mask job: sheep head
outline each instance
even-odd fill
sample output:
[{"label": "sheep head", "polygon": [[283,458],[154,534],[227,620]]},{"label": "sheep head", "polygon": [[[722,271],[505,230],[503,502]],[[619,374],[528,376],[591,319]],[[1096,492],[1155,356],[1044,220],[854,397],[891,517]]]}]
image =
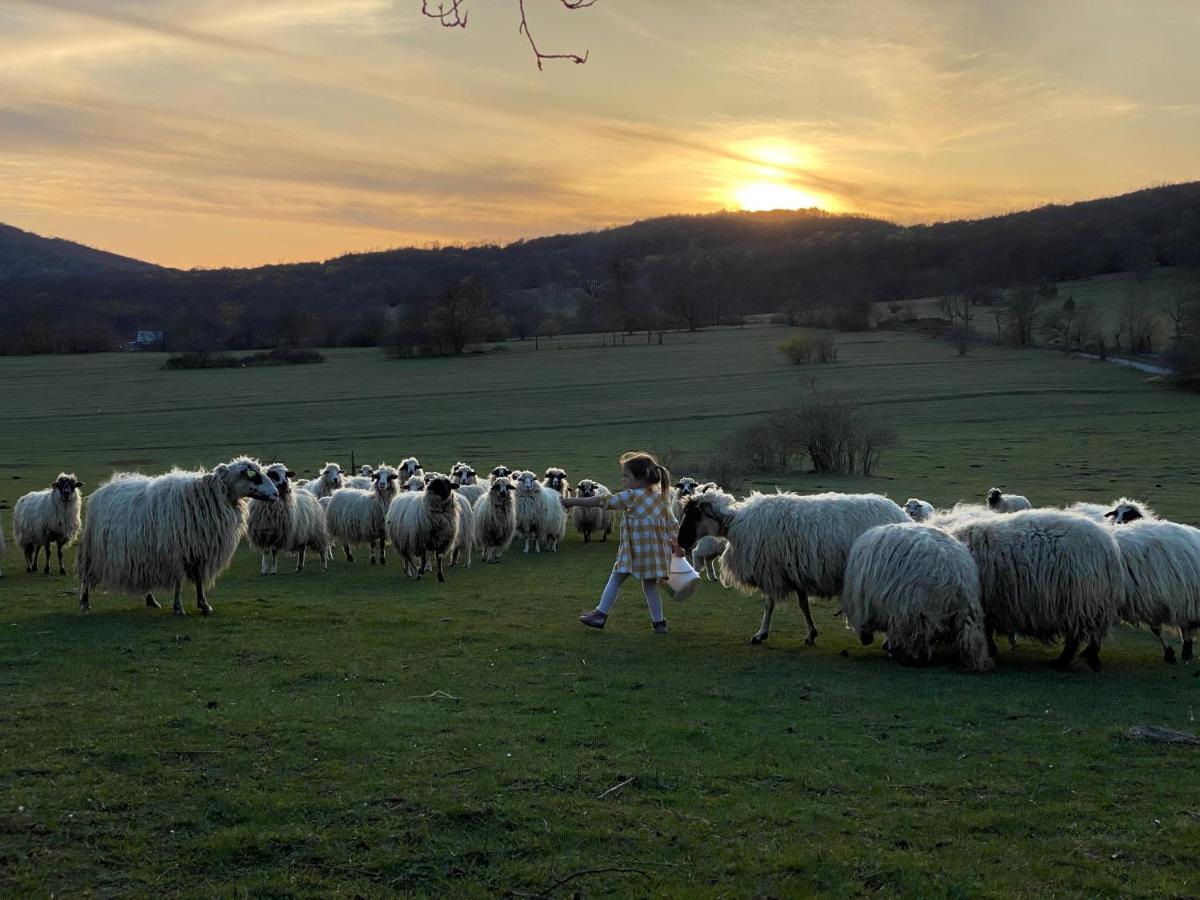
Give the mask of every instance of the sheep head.
[{"label": "sheep head", "polygon": [[694,478],[684,476],[678,481],[675,486],[680,497],[686,497],[691,496],[696,492],[699,482]]},{"label": "sheep head", "polygon": [[409,457],[400,464],[400,472],[407,478],[423,471],[420,462],[414,457]]},{"label": "sheep head", "polygon": [[456,464],[451,473],[451,479],[460,485],[471,485],[477,483],[477,472],[469,465],[461,462]]},{"label": "sheep head", "polygon": [[925,521],[928,517],[928,512],[923,501],[917,498],[910,498],[905,504],[903,508],[906,513],[913,521],[920,522]]},{"label": "sheep head", "polygon": [[457,487],[447,475],[435,474],[427,483],[425,487],[426,501],[431,503],[436,507],[444,507],[453,503],[452,496]]},{"label": "sheep head", "polygon": [[489,497],[491,502],[497,506],[506,507],[511,501],[511,494],[514,488],[512,481],[506,477],[496,477],[491,483],[489,490]]},{"label": "sheep head", "polygon": [[274,463],[267,467],[265,471],[266,476],[275,486],[281,498],[286,498],[290,495],[292,488],[291,479],[295,479],[295,473],[288,469],[286,465],[279,463]]},{"label": "sheep head", "polygon": [[560,493],[565,493],[569,487],[567,479],[567,473],[562,468],[551,467],[546,470],[544,477],[543,484]]},{"label": "sheep head", "polygon": [[319,477],[330,491],[336,490],[342,488],[344,483],[342,474],[339,464],[328,462],[323,467]]},{"label": "sheep head", "polygon": [[515,478],[516,488],[519,493],[526,494],[536,494],[540,486],[537,481],[535,474],[531,471],[526,470],[518,473]]},{"label": "sheep head", "polygon": [[1002,497],[1002,493],[998,488],[994,487],[987,492],[987,505],[994,508],[1000,501]]},{"label": "sheep head", "polygon": [[576,493],[578,497],[585,498],[595,496],[598,492],[598,487],[596,483],[589,479],[583,479],[578,483]]},{"label": "sheep head", "polygon": [[726,507],[727,495],[709,493],[688,498],[683,505],[677,542],[684,550],[690,552],[700,538],[711,536],[723,536],[727,532],[729,516]]},{"label": "sheep head", "polygon": [[373,486],[376,499],[386,504],[399,493],[399,473],[389,466],[381,466],[375,469],[373,477]]},{"label": "sheep head", "polygon": [[270,503],[279,499],[279,493],[273,482],[265,476],[260,463],[247,457],[239,457],[226,464],[220,464],[213,470],[213,474],[223,486],[230,501],[235,503],[243,498],[255,499]]},{"label": "sheep head", "polygon": [[1111,518],[1113,524],[1121,525],[1130,523],[1139,519],[1146,518],[1138,504],[1131,501],[1123,500],[1118,502],[1114,508],[1104,514],[1104,518]]},{"label": "sheep head", "polygon": [[57,492],[61,501],[65,504],[70,503],[77,489],[85,484],[81,481],[77,480],[73,473],[60,473],[56,480],[52,483],[51,488]]},{"label": "sheep head", "polygon": [[414,475],[404,484],[402,490],[409,492],[419,492],[425,490],[425,480],[422,476]]},{"label": "sheep head", "polygon": [[506,466],[502,465],[499,465],[492,469],[490,474],[492,478],[502,478],[511,476],[513,474],[513,470]]}]

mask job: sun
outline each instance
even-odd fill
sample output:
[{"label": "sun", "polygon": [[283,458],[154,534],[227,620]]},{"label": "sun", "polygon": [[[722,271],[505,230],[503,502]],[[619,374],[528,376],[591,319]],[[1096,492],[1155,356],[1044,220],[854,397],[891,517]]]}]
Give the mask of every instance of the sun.
[{"label": "sun", "polygon": [[786,184],[768,180],[747,181],[733,188],[732,195],[740,209],[746,211],[761,211],[781,209],[804,209],[822,206],[820,199],[814,195]]}]

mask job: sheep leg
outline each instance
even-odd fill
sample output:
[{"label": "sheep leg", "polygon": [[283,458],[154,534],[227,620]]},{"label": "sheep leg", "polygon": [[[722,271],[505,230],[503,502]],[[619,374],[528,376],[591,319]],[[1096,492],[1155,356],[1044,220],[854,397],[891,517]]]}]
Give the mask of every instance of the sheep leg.
[{"label": "sheep leg", "polygon": [[444,583],[445,581],[443,570],[443,558],[441,553],[435,553],[437,577],[438,583]]},{"label": "sheep leg", "polygon": [[44,567],[43,574],[49,575],[51,572],[50,566],[51,554],[51,541],[47,540],[44,545],[45,555]]},{"label": "sheep leg", "polygon": [[1181,660],[1186,663],[1192,661],[1193,657],[1194,633],[1200,623],[1189,623],[1187,627],[1181,627],[1182,647]]},{"label": "sheep leg", "polygon": [[26,561],[26,569],[27,573],[33,573],[37,571],[38,565],[38,557],[41,549],[36,545],[27,545],[23,548]]},{"label": "sheep leg", "polygon": [[181,616],[185,615],[185,611],[181,602],[181,597],[182,581],[177,581],[174,588],[173,614],[177,616]]},{"label": "sheep leg", "polygon": [[379,565],[386,565],[386,539],[382,537],[379,540]]},{"label": "sheep leg", "polygon": [[1080,640],[1073,637],[1067,637],[1064,647],[1059,657],[1051,664],[1053,668],[1064,671],[1068,668],[1075,655],[1079,648]]},{"label": "sheep leg", "polygon": [[160,609],[161,605],[156,599],[152,593],[147,593],[145,597],[145,605],[147,608]]},{"label": "sheep leg", "polygon": [[346,561],[349,562],[354,562],[354,557],[351,548],[349,544],[344,544],[343,549]]},{"label": "sheep leg", "polygon": [[811,646],[815,645],[815,640],[818,634],[810,609],[807,594],[802,591],[797,591],[797,596],[800,607],[804,615],[808,628],[808,632],[804,642],[806,646]]},{"label": "sheep leg", "polygon": [[306,546],[301,546],[298,551],[297,556],[297,564],[295,570],[298,573],[303,571],[305,562]]},{"label": "sheep leg", "polygon": [[66,575],[67,573],[63,561],[63,541],[57,541],[57,553],[59,572],[60,575]]},{"label": "sheep leg", "polygon": [[278,553],[277,549],[270,550],[271,558],[270,575],[277,575],[278,571]]},{"label": "sheep leg", "polygon": [[460,552],[460,548],[456,548],[452,551],[449,562],[449,567],[455,567],[457,564]]},{"label": "sheep leg", "polygon": [[1176,661],[1176,657],[1174,649],[1168,640],[1163,637],[1161,625],[1151,625],[1150,630],[1159,641],[1163,650],[1164,662],[1173,665]]},{"label": "sheep leg", "polygon": [[751,638],[751,644],[759,644],[766,640],[769,636],[770,623],[775,605],[775,599],[769,595],[764,597],[764,612],[759,631]]},{"label": "sheep leg", "polygon": [[1085,648],[1081,655],[1085,662],[1094,673],[1101,669],[1101,663],[1099,658],[1100,644],[1095,641],[1091,641]]},{"label": "sheep leg", "polygon": [[269,551],[263,549],[260,567],[260,575],[265,576],[269,574]]},{"label": "sheep leg", "polygon": [[193,580],[196,587],[197,606],[203,615],[210,616],[213,614],[213,609],[206,599],[202,581],[197,577],[193,576]]},{"label": "sheep leg", "polygon": [[79,599],[81,612],[90,612],[90,596],[89,585],[87,581],[81,580],[79,590]]},{"label": "sheep leg", "polygon": [[527,554],[529,551],[529,535],[526,533],[523,552]]}]

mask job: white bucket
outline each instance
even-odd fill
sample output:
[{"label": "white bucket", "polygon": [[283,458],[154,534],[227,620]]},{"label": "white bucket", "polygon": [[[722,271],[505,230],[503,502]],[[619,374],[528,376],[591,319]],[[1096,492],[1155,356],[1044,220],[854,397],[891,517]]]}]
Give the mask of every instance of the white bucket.
[{"label": "white bucket", "polygon": [[674,600],[679,601],[687,600],[692,594],[700,582],[700,576],[684,557],[671,556],[670,577],[666,580],[666,585]]}]

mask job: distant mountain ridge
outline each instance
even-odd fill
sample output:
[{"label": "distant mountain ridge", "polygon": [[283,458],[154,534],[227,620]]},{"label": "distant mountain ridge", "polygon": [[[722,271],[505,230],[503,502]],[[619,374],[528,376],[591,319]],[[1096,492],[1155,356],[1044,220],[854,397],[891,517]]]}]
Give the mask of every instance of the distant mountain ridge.
[{"label": "distant mountain ridge", "polygon": [[65,277],[78,275],[144,272],[159,271],[162,267],[135,259],[92,248],[60,238],[48,238],[0,223],[0,279],[29,279]]}]

